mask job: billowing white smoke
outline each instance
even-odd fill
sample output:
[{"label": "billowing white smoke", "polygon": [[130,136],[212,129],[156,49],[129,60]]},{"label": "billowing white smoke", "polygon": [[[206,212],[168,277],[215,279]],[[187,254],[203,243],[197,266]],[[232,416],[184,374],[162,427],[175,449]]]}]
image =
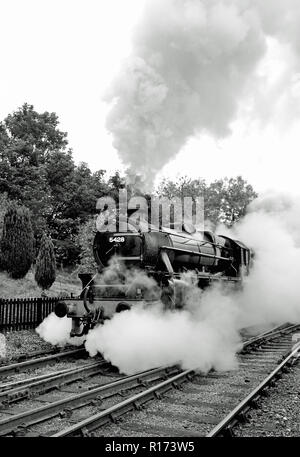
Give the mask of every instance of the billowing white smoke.
[{"label": "billowing white smoke", "polygon": [[232,368],[236,365],[235,354],[240,345],[239,335],[235,328],[235,320],[237,312],[230,299],[215,302],[214,293],[210,294],[203,294],[202,305],[191,312],[187,309],[182,311],[163,311],[162,306],[158,304],[150,307],[136,308],[116,314],[112,320],[108,321],[102,326],[90,331],[87,337],[86,348],[93,357],[99,351],[104,357],[115,365],[123,372],[129,374],[155,367],[172,364],[179,364],[184,368],[200,369],[205,372],[214,367],[220,370],[224,370]]},{"label": "billowing white smoke", "polygon": [[250,246],[255,252],[255,260],[253,270],[245,282],[244,290],[239,299],[241,307],[241,321],[247,325],[258,322],[267,322],[282,323],[287,321],[296,323],[300,321],[300,235],[300,198],[291,197],[287,195],[270,193],[253,201],[249,206],[249,212],[231,234]]},{"label": "billowing white smoke", "polygon": [[67,318],[66,316],[62,318],[57,317],[53,311],[52,313],[47,316],[40,325],[36,328],[36,332],[47,342],[55,346],[55,345],[63,347],[67,344],[70,344],[76,346],[83,344],[84,338],[80,337],[79,339],[78,337],[70,338],[70,334],[72,322],[71,319]]},{"label": "billowing white smoke", "polygon": [[[145,369],[167,364],[180,363],[183,368],[199,369],[205,371],[212,367],[219,369],[227,369],[235,367],[235,353],[239,346],[239,330],[246,327],[300,322],[300,245],[299,241],[300,223],[300,200],[281,195],[268,195],[254,201],[250,206],[248,215],[230,232],[223,228],[220,233],[228,232],[227,234],[241,240],[255,251],[255,259],[254,266],[249,277],[245,279],[243,290],[239,292],[221,289],[219,285],[202,293],[190,283],[186,298],[187,306],[184,311],[163,312],[160,306],[133,309],[116,315],[102,326],[90,331],[87,337],[86,347],[92,356],[98,351],[125,373],[132,373]],[[183,278],[189,283],[189,276]]]},{"label": "billowing white smoke", "polygon": [[[177,154],[191,136],[207,131],[216,137],[222,137],[230,133],[230,123],[235,119],[239,107],[250,101],[256,110],[265,111],[264,102],[268,102],[268,116],[272,115],[272,109],[282,97],[284,91],[291,91],[292,80],[299,70],[299,33],[300,5],[298,0],[156,0],[148,0],[144,15],[134,34],[132,55],[126,60],[105,98],[112,106],[107,119],[107,127],[113,136],[113,143],[125,165],[144,176],[146,188],[151,188],[155,177],[165,164]],[[256,73],[257,66],[266,54],[268,37],[288,45],[294,58],[291,67],[274,87],[266,87],[264,78]]]}]

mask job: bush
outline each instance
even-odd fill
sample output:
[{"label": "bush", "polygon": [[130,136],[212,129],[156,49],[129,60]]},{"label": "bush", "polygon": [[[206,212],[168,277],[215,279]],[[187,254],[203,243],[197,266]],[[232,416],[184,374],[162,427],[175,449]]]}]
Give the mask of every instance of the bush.
[{"label": "bush", "polygon": [[4,217],[3,226],[3,233],[0,246],[1,250],[1,265],[2,269],[6,270],[12,278],[17,279],[23,278],[29,270],[34,259],[34,238],[29,209],[23,206],[18,206],[14,203],[10,203]]},{"label": "bush", "polygon": [[56,277],[56,262],[55,258],[54,247],[51,238],[44,234],[42,238],[39,252],[36,263],[35,279],[39,287],[40,287],[44,290],[50,288],[54,282]]}]

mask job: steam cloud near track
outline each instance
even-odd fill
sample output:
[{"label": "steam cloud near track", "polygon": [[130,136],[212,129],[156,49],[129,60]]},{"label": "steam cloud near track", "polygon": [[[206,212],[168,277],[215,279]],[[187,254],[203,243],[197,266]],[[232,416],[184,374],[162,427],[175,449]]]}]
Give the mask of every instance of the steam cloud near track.
[{"label": "steam cloud near track", "polygon": [[36,328],[36,332],[47,342],[51,344],[63,347],[67,344],[70,344],[76,346],[80,346],[85,340],[81,337],[70,338],[71,324],[72,324],[71,320],[66,317],[62,318],[58,318],[53,312],[48,316],[46,317],[40,325]]},{"label": "steam cloud near track", "polygon": [[[300,4],[298,0],[166,0],[149,0],[140,23],[135,29],[132,54],[124,62],[105,97],[111,106],[107,121],[107,128],[112,133],[113,143],[122,161],[131,169],[134,176],[138,173],[142,175],[146,191],[151,188],[157,173],[175,156],[192,136],[208,132],[218,139],[230,134],[230,125],[242,108],[255,118],[263,118],[267,121],[278,112],[287,114],[290,122],[295,115],[299,115],[299,104],[296,100],[299,92],[299,38]],[[267,53],[269,44],[272,40],[286,47],[285,58],[286,69],[273,82],[269,75],[257,70]]]}]

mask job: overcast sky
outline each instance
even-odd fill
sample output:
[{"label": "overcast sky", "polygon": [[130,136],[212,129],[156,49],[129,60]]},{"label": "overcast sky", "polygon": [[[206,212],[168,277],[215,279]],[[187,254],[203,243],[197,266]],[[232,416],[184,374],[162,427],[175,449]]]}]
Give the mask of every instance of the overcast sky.
[{"label": "overcast sky", "polygon": [[[112,138],[105,128],[105,121],[109,107],[102,100],[103,95],[121,66],[123,61],[132,51],[132,38],[135,25],[140,23],[144,0],[0,0],[0,30],[1,52],[0,93],[0,120],[25,102],[32,103],[37,111],[55,111],[59,116],[61,129],[68,132],[69,143],[73,150],[76,162],[86,161],[93,170],[102,168],[112,171],[123,167],[112,145]],[[299,192],[299,152],[300,122],[295,107],[300,100],[300,85],[287,39],[284,44],[273,37],[266,37],[266,50],[255,71],[264,77],[264,83],[271,98],[279,98],[274,115],[266,116],[266,99],[249,113],[251,103],[246,99],[230,122],[231,134],[224,138],[217,139],[209,133],[200,132],[188,141],[184,148],[163,169],[159,177],[186,174],[192,177],[203,177],[209,181],[221,177],[241,174],[259,191],[270,189]]]}]

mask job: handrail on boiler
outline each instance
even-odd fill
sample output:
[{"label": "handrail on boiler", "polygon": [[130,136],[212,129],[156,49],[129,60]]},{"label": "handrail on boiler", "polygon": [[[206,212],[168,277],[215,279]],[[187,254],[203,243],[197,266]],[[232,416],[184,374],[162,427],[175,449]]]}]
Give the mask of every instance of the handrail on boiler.
[{"label": "handrail on boiler", "polygon": [[231,257],[225,257],[214,255],[204,253],[193,251],[188,250],[179,248],[177,248],[170,246],[163,246],[159,248],[161,251],[164,250],[168,250],[185,253],[191,255],[196,255],[200,257],[204,257],[216,259],[221,260],[233,262],[233,258]]}]

